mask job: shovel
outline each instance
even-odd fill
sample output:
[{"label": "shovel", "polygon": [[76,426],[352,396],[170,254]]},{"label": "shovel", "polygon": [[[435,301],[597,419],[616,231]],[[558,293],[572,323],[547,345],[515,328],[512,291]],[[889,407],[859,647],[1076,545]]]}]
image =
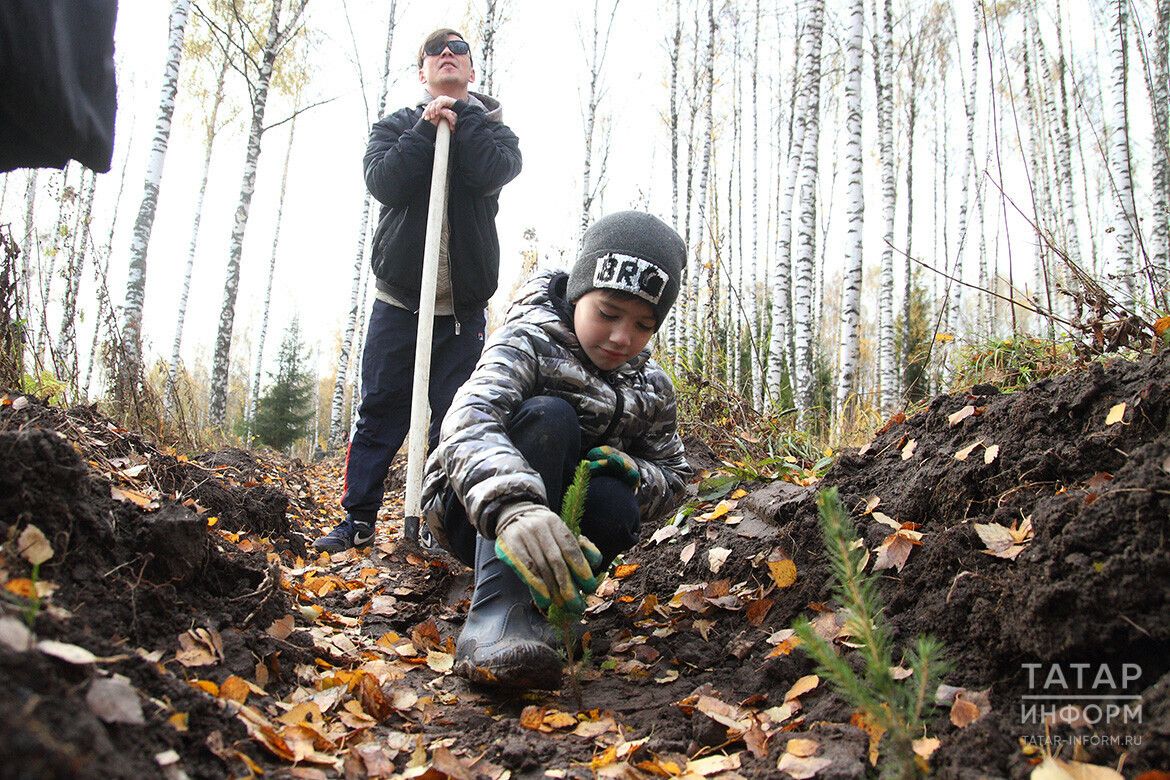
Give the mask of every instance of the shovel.
[{"label": "shovel", "polygon": [[421,512],[422,484],[428,438],[428,396],[437,276],[441,235],[447,200],[447,177],[451,129],[447,121],[439,121],[437,128],[420,292],[409,436],[408,460],[404,518],[404,535],[408,543],[417,545]]}]

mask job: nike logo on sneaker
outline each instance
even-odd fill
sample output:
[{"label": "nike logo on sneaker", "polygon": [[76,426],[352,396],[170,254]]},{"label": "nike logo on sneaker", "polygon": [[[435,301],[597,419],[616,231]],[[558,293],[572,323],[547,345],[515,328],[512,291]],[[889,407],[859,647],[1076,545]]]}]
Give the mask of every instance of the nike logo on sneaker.
[{"label": "nike logo on sneaker", "polygon": [[373,528],[365,529],[355,528],[353,539],[354,546],[364,546],[369,544],[375,536]]}]

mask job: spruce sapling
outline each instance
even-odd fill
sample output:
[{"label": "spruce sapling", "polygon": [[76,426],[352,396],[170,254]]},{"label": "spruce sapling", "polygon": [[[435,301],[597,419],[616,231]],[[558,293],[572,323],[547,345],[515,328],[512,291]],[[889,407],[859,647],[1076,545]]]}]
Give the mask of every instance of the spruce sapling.
[{"label": "spruce sapling", "polygon": [[883,730],[889,742],[882,771],[883,776],[906,778],[918,777],[928,771],[925,762],[913,752],[913,739],[923,735],[923,711],[932,700],[939,678],[945,671],[942,644],[933,638],[920,636],[905,657],[912,674],[904,681],[895,680],[890,670],[894,666],[891,634],[882,614],[882,607],[874,575],[864,572],[866,554],[835,488],[818,494],[820,523],[835,580],[834,596],[849,611],[845,629],[860,646],[865,666],[860,674],[837,652],[831,643],[818,635],[805,617],[798,618],[794,625],[801,649],[817,661],[819,674],[827,678],[844,698],[864,713],[868,721]]}]

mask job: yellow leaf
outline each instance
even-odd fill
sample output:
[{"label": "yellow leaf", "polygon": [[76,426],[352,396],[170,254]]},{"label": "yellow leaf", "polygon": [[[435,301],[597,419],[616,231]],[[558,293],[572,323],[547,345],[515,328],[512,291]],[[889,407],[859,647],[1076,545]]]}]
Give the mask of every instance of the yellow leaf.
[{"label": "yellow leaf", "polygon": [[17,544],[20,555],[31,564],[38,565],[50,559],[53,555],[53,549],[44,534],[37,526],[30,524],[20,534]]},{"label": "yellow leaf", "polygon": [[205,691],[213,696],[218,696],[219,692],[219,686],[214,681],[197,679],[190,681],[190,684]]},{"label": "yellow leaf", "polygon": [[569,713],[557,710],[553,710],[544,715],[543,724],[553,729],[564,729],[576,726],[578,722],[575,716]]},{"label": "yellow leaf", "polygon": [[704,519],[713,520],[718,519],[729,513],[734,506],[731,502],[725,500],[719,502],[715,509],[708,514],[704,516]]},{"label": "yellow leaf", "polygon": [[830,759],[822,757],[802,757],[786,752],[780,758],[777,767],[779,769],[795,780],[807,780],[816,776],[819,772],[832,764]]},{"label": "yellow leaf", "polygon": [[244,679],[235,675],[230,675],[220,686],[218,697],[234,701],[241,704],[245,703],[250,692],[250,688]]},{"label": "yellow leaf", "polygon": [[804,676],[800,678],[793,684],[784,697],[784,701],[790,701],[799,697],[813,690],[819,685],[820,679],[816,674]]},{"label": "yellow leaf", "polygon": [[1113,406],[1110,410],[1105,421],[1106,425],[1113,425],[1122,422],[1126,408],[1126,403],[1122,402]]},{"label": "yellow leaf", "polygon": [[736,500],[746,497],[748,495],[748,491],[742,488],[738,488],[730,494],[730,498]]},{"label": "yellow leaf", "polygon": [[795,563],[790,559],[785,558],[778,560],[771,560],[767,561],[769,573],[778,588],[787,588],[791,586],[795,583],[797,575],[797,569]]},{"label": "yellow leaf", "polygon": [[171,715],[167,720],[169,724],[179,732],[187,732],[188,730],[189,713],[183,712],[178,712]]},{"label": "yellow leaf", "polygon": [[1153,327],[1155,335],[1162,337],[1170,330],[1170,316],[1163,316],[1154,322]]},{"label": "yellow leaf", "polygon": [[616,579],[623,579],[628,577],[634,573],[639,568],[640,564],[632,563],[634,564],[625,564],[619,565],[614,569],[613,576]]}]

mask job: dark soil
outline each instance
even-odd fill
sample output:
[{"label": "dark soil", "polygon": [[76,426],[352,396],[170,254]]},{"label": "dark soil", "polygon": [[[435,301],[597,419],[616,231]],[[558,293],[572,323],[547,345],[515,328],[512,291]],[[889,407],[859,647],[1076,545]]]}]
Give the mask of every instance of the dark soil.
[{"label": "dark soil", "polygon": [[[462,680],[421,667],[394,684],[428,698],[428,707],[392,712],[379,725],[338,742],[338,767],[291,768],[250,740],[233,707],[188,685],[195,677],[221,682],[231,673],[256,681],[258,664],[265,668],[267,697],[255,705],[276,716],[279,702],[305,680],[305,666],[351,668],[383,656],[369,650],[388,631],[407,638],[432,619],[444,643],[457,635],[465,613],[470,574],[447,556],[426,556],[397,541],[397,520],[382,523],[380,545],[368,556],[340,556],[322,570],[369,587],[329,590],[312,599],[300,585],[305,540],[336,522],[333,502],[297,463],[273,465],[244,450],[224,451],[185,462],[108,425],[91,410],[59,411],[35,404],[0,410],[0,532],[11,541],[30,522],[44,530],[56,552],[40,574],[57,588],[33,624],[37,636],[75,643],[112,660],[76,666],[36,652],[0,651],[0,777],[145,777],[163,774],[154,756],[173,749],[191,778],[246,774],[240,750],[275,776],[381,776],[365,753],[410,738],[387,754],[394,772],[403,772],[419,743],[428,750],[432,776],[541,776],[546,768],[585,778],[607,744],[649,738],[621,762],[596,768],[608,776],[647,776],[652,762],[737,751],[743,777],[776,777],[788,737],[811,736],[831,763],[817,778],[870,777],[866,734],[849,724],[853,709],[824,682],[799,699],[804,708],[754,754],[717,722],[680,702],[697,691],[756,713],[782,704],[792,684],[814,667],[799,650],[778,656],[767,639],[800,616],[835,610],[812,489],[781,482],[751,484],[729,516],[704,520],[711,499],[669,541],[653,543],[651,527],[623,562],[639,566],[604,589],[588,621],[591,660],[562,691],[511,696],[469,688]],[[926,733],[942,741],[930,764],[935,777],[1027,777],[1038,757],[1020,745],[1044,737],[1045,724],[1029,722],[1026,696],[1053,695],[1058,705],[1087,695],[1140,696],[1141,721],[1057,725],[1048,732],[1061,740],[1082,739],[1078,758],[1113,767],[1123,757],[1126,777],[1170,764],[1170,352],[1133,362],[1113,362],[1003,395],[990,388],[935,398],[925,410],[887,426],[865,449],[846,452],[816,488],[836,487],[871,551],[893,530],[864,513],[868,498],[880,497],[879,511],[924,533],[902,570],[880,571],[879,590],[898,647],[927,632],[943,641],[952,667],[945,683],[989,692],[990,712],[964,729],[950,723],[947,706],[934,710]],[[125,674],[142,694],[146,725],[106,724],[90,712],[84,697],[95,676]],[[595,710],[612,717],[622,730],[597,739],[529,730],[518,722],[524,708],[533,704],[574,713]],[[986,555],[973,524],[1021,522],[1030,517],[1035,536],[1014,561]],[[109,497],[122,458],[144,463],[161,496],[151,512]],[[174,660],[179,635],[193,628],[215,629],[224,638],[222,662],[188,670]],[[312,603],[349,625],[357,649],[349,655],[322,643],[323,632],[296,607]],[[799,572],[793,586],[777,590],[768,574],[766,555],[777,547],[793,559]],[[10,541],[0,563],[8,579],[29,576]],[[680,586],[702,584],[712,598],[669,605]],[[265,631],[275,619],[294,613],[298,629],[281,641]],[[701,442],[687,442],[701,468],[715,470],[721,463]],[[26,603],[2,590],[3,615],[19,615]],[[711,573],[708,554],[714,547],[731,550],[720,571]],[[439,739],[462,766],[441,772]],[[336,481],[338,463],[314,465],[316,477]],[[187,732],[166,723],[175,712],[189,712]],[[1111,407],[1127,404],[1121,424],[1105,425]],[[978,413],[952,425],[948,418],[970,404]],[[953,454],[980,438],[984,443],[961,462]],[[1103,668],[1115,678],[1112,686],[1092,686]],[[1055,667],[1072,685],[1064,689],[1049,679]],[[370,609],[393,593],[393,609]],[[694,553],[685,564],[679,554],[693,542]]]}]

